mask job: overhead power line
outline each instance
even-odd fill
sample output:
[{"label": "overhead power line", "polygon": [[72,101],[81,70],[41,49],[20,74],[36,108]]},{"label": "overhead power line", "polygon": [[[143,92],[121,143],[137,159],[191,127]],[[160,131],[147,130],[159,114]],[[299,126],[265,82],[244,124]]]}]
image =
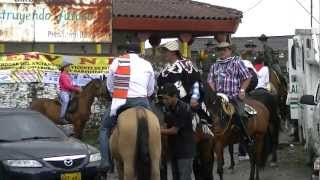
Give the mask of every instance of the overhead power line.
[{"label": "overhead power line", "polygon": [[259,0],[258,2],[254,4],[254,5],[243,12],[244,13],[246,13],[257,7],[257,6],[263,2],[263,0]]},{"label": "overhead power line", "polygon": [[295,1],[310,15],[313,19],[315,21],[319,24],[320,24],[320,21],[314,17],[308,9],[304,7],[302,3],[298,0]]}]

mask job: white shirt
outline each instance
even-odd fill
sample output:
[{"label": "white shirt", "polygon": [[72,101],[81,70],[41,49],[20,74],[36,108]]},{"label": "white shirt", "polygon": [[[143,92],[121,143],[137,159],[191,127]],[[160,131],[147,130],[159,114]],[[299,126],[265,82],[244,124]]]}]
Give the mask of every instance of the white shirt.
[{"label": "white shirt", "polygon": [[267,66],[263,66],[257,73],[258,77],[258,83],[256,88],[261,88],[268,89],[269,79],[269,70]]},{"label": "white shirt", "polygon": [[247,68],[252,69],[257,75],[257,72],[252,63],[248,60],[242,60],[242,61]]},{"label": "white shirt", "polygon": [[[129,54],[130,60],[130,78],[128,94],[128,98],[145,97],[151,96],[154,92],[155,78],[154,72],[151,63],[140,57],[136,54],[130,54],[132,53]],[[107,87],[110,93],[114,92],[113,91],[113,83],[114,75],[118,67],[118,62],[123,58],[115,58],[109,68],[109,72],[107,78]]]}]

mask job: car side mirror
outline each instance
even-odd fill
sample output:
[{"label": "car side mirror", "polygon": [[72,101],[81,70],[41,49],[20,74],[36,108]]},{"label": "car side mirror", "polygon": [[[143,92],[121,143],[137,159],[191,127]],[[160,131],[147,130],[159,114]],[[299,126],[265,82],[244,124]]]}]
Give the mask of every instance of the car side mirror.
[{"label": "car side mirror", "polygon": [[302,104],[309,105],[317,105],[314,100],[314,96],[312,95],[303,95],[300,100],[301,105]]}]

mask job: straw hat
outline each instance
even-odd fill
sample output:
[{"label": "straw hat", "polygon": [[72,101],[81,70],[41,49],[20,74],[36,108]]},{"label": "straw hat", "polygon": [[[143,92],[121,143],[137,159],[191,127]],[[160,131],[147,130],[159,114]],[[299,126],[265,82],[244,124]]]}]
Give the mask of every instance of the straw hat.
[{"label": "straw hat", "polygon": [[179,45],[180,44],[176,41],[171,41],[169,42],[168,42],[162,45],[161,47],[166,49],[170,51],[179,51],[180,50]]}]

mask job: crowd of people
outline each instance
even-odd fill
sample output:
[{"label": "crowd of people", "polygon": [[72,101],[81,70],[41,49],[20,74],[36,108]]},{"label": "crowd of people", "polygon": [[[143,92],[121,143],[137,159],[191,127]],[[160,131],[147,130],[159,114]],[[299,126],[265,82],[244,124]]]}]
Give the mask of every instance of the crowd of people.
[{"label": "crowd of people", "polygon": [[[247,132],[244,122],[248,119],[247,114],[244,109],[244,105],[243,101],[250,92],[256,89],[260,89],[268,93],[269,89],[269,68],[265,65],[266,55],[257,55],[250,54],[250,58],[245,59],[244,53],[242,57],[234,56],[234,46],[225,39],[217,44],[214,49],[216,54],[215,59],[212,59],[206,81],[203,79],[201,73],[193,64],[192,62],[181,55],[178,41],[171,41],[161,46],[166,60],[166,66],[163,68],[158,77],[155,76],[151,63],[139,56],[139,46],[132,43],[122,55],[114,59],[109,69],[107,77],[107,88],[112,97],[112,102],[102,119],[102,125],[99,137],[100,147],[102,159],[100,168],[107,170],[112,166],[109,149],[109,137],[111,133],[111,129],[116,125],[117,115],[117,110],[124,105],[131,107],[140,106],[150,109],[149,98],[155,94],[155,87],[159,87],[156,93],[157,98],[161,101],[164,106],[163,111],[165,115],[166,126],[161,128],[161,134],[168,137],[168,142],[172,153],[171,160],[173,180],[191,180],[192,168],[193,159],[196,153],[196,145],[192,121],[194,112],[200,115],[211,125],[212,119],[206,109],[204,101],[204,86],[208,85],[213,92],[226,94],[236,109],[237,114],[236,123],[240,130],[244,141],[249,144],[253,144],[253,141]],[[60,115],[62,124],[68,123],[65,117],[66,107],[70,98],[70,93],[74,91],[79,92],[81,89],[72,85],[68,69],[69,63],[62,67],[62,71],[59,82],[61,90],[60,97],[62,102],[61,115]],[[245,156],[245,152],[240,144],[240,156]],[[254,48],[252,44],[247,48]]]}]

